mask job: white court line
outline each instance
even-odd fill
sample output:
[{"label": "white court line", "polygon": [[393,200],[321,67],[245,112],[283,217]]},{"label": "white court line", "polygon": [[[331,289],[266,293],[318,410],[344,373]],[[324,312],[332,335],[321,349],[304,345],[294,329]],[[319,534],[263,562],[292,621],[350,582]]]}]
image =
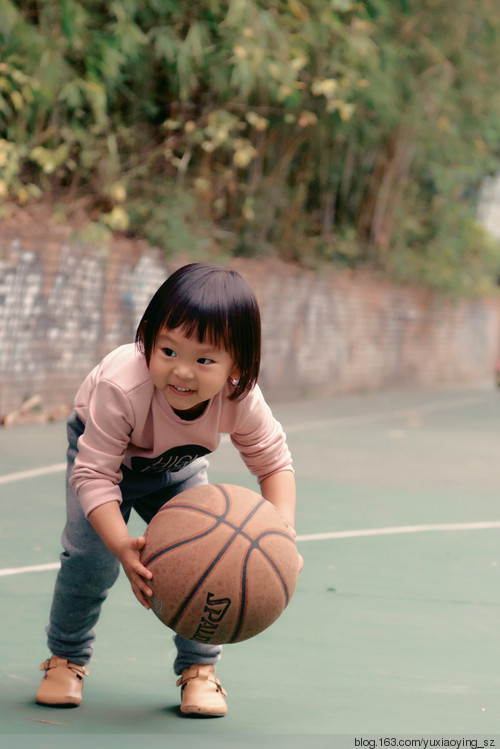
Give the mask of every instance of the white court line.
[{"label": "white court line", "polygon": [[[478,522],[437,524],[431,525],[416,525],[341,531],[322,533],[300,535],[296,537],[297,542],[317,541],[335,539],[345,539],[362,537],[407,534],[425,532],[437,532],[462,531],[500,529],[500,521],[480,521]],[[15,568],[8,568],[0,569],[0,577],[37,572],[56,570],[60,567],[59,562]]]},{"label": "white court line", "polygon": [[52,563],[37,565],[15,568],[8,568],[0,569],[0,577],[9,576],[19,574],[24,574],[32,572],[40,572],[54,570],[58,569],[61,563],[57,562],[56,563]]},{"label": "white court line", "polygon": [[[403,417],[419,412],[431,413],[457,407],[470,405],[482,400],[483,396],[473,396],[446,402],[432,402],[409,409],[388,411],[349,417],[336,417],[327,420],[291,425],[286,429],[287,433],[297,432],[329,427],[337,425],[342,426],[353,424],[365,423],[397,417]],[[500,521],[486,521],[481,522],[407,526],[353,530],[301,535],[297,535],[297,541],[301,542],[374,536],[392,535],[433,531],[439,531],[443,532],[456,530],[460,531],[489,529],[500,528]],[[0,476],[0,484],[18,481],[64,471],[66,467],[65,462],[41,468]],[[28,573],[54,570],[59,568],[59,562],[25,567],[0,569],[0,577]],[[229,442],[229,436],[225,434],[220,442]]]},{"label": "white court line", "polygon": [[[290,425],[284,429],[288,434],[340,426],[346,426],[374,422],[391,418],[400,418],[418,413],[431,413],[474,404],[483,400],[483,395],[455,399],[445,402],[432,402],[411,408],[388,411],[376,412],[372,414],[363,414],[358,416],[335,417],[328,419]],[[65,462],[49,466],[0,476],[0,485],[64,471],[66,467]],[[230,440],[229,435],[222,435],[221,444],[227,444]]]},{"label": "white court line", "polygon": [[290,425],[285,428],[285,433],[290,434],[299,432],[338,426],[346,426],[355,425],[380,421],[391,418],[402,418],[423,413],[434,413],[440,411],[444,411],[459,407],[472,405],[482,401],[484,397],[483,395],[451,400],[446,402],[433,402],[408,408],[389,411],[375,412],[371,414],[362,414],[358,416],[333,417],[332,419],[320,420],[304,423],[299,423],[295,425]]},{"label": "white court line", "polygon": [[61,472],[66,469],[66,462],[30,470],[0,476],[0,485],[32,478],[36,478],[54,473]]},{"label": "white court line", "polygon": [[500,528],[500,521],[478,521],[480,522],[458,523],[450,523],[429,525],[429,524],[406,526],[401,526],[380,528],[353,530],[298,535],[296,539],[299,542],[363,537],[374,536],[393,535],[437,531],[441,532],[458,531],[464,531],[494,529]]}]

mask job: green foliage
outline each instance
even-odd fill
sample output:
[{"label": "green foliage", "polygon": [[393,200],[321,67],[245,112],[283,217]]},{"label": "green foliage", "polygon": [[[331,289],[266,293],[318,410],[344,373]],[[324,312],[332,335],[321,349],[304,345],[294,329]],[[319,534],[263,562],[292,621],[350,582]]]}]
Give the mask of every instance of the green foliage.
[{"label": "green foliage", "polygon": [[495,294],[500,264],[500,252],[498,240],[488,233],[475,220],[467,203],[458,201],[454,208],[450,207],[444,211],[441,199],[437,198],[428,205],[428,215],[420,221],[409,214],[402,218],[401,233],[409,240],[398,252],[391,253],[386,264],[393,277],[401,281],[412,283],[419,283],[438,288],[453,295],[466,295],[470,296]]},{"label": "green foliage", "polygon": [[457,293],[488,292],[500,271],[500,248],[475,223],[475,202],[480,178],[499,170],[500,96],[498,89],[500,9],[494,0],[456,0],[451,13],[448,0],[224,0],[147,0],[0,0],[0,195],[24,202],[45,196],[69,205],[77,196],[92,196],[93,212],[108,229],[140,235],[170,251],[209,252],[212,244],[243,255],[274,252],[309,265],[334,262],[349,267],[370,266],[401,281],[418,281]]}]

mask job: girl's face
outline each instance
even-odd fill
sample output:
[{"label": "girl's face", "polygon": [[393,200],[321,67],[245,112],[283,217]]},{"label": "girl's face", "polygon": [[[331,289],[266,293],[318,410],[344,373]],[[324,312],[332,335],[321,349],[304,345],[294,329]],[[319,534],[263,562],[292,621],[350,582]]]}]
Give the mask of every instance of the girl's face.
[{"label": "girl's face", "polygon": [[238,379],[239,373],[231,354],[207,342],[200,343],[197,339],[186,337],[182,328],[169,329],[165,327],[160,332],[150,358],[149,369],[154,385],[162,393],[173,410],[182,418],[191,419],[201,415],[208,401],[221,391],[229,378]]}]

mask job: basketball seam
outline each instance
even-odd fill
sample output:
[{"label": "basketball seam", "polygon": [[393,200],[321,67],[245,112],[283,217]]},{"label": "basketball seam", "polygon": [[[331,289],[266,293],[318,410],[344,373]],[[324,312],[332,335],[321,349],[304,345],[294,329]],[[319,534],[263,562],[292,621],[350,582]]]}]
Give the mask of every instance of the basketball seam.
[{"label": "basketball seam", "polygon": [[211,533],[218,525],[217,523],[207,530],[199,534],[183,540],[176,543],[170,546],[164,548],[157,552],[147,560],[143,563],[146,568],[153,562],[160,557],[169,552],[175,549],[192,542],[198,540]]},{"label": "basketball seam", "polygon": [[[234,531],[238,532],[250,542],[254,540],[242,530],[242,526],[237,526],[230,522],[226,519],[228,510],[227,506],[225,512],[221,515],[217,515],[202,508],[180,505],[172,505],[174,506],[161,508],[160,512],[169,509],[176,509],[189,510],[195,513],[203,514],[212,518],[216,521],[210,528],[197,535],[192,536],[162,549],[158,551],[143,563],[146,567],[162,555],[182,546],[198,540],[209,534],[223,523]],[[249,520],[245,520],[245,524]],[[219,485],[213,485],[219,487]]]},{"label": "basketball seam", "polygon": [[[234,532],[232,536],[227,542],[201,576],[186,597],[174,616],[171,620],[169,625],[172,629],[181,618],[185,610],[200,587],[212,571],[215,566],[241,532],[242,534],[242,529],[266,500],[262,499],[252,509],[252,510],[241,523],[239,527],[234,527]],[[230,503],[230,498],[221,484],[214,484],[223,495],[226,501],[226,516]]]},{"label": "basketball seam", "polygon": [[217,521],[216,523],[207,530],[197,535],[186,538],[172,545],[160,550],[147,560],[144,564],[146,566],[159,557],[172,550],[197,540],[211,533],[216,528],[223,524],[224,524],[233,531],[240,532],[238,533],[250,542],[253,541],[252,537],[242,530],[242,526],[238,526],[232,523],[222,515],[221,516],[191,507],[184,507],[181,505],[176,505],[173,509],[190,510],[194,512],[199,512],[208,516]]},{"label": "basketball seam", "polygon": [[228,641],[230,643],[234,643],[240,632],[243,622],[246,604],[247,594],[246,585],[248,561],[252,551],[257,550],[262,554],[275,572],[282,587],[285,598],[285,609],[288,604],[290,599],[286,583],[279,569],[271,557],[260,547],[259,542],[262,538],[271,535],[278,535],[287,538],[293,542],[292,538],[283,532],[273,530],[263,533],[253,541],[245,556],[243,563],[243,569],[241,583],[241,602],[239,614],[237,622],[232,634]]},{"label": "basketball seam", "polygon": [[[248,522],[249,518],[246,519],[242,525],[238,526],[227,520],[228,506],[226,502],[226,508],[222,515],[218,515],[204,508],[200,508],[181,504],[172,504],[168,502],[156,513],[164,512],[169,510],[180,509],[184,511],[190,511],[210,517],[217,521],[214,526],[200,534],[185,539],[171,546],[165,548],[157,552],[143,564],[146,566],[163,554],[199,539],[209,534],[223,522],[234,531],[238,531],[243,536],[251,543],[255,540],[241,529]],[[221,490],[229,502],[229,499],[222,488],[219,484],[212,485]],[[258,509],[266,501],[262,499],[254,509]],[[278,531],[279,534],[287,537],[286,533]]]},{"label": "basketball seam", "polygon": [[220,516],[202,508],[191,507],[183,505],[166,503],[160,509],[157,514],[175,509],[180,509],[184,510],[189,509],[200,514],[203,514],[213,518],[216,522],[212,527],[198,535],[193,536],[188,539],[185,539],[171,546],[165,548],[157,552],[149,559],[144,564],[146,567],[159,557],[171,550],[200,539],[209,534],[225,519],[229,511],[229,501],[227,497],[225,510]]}]

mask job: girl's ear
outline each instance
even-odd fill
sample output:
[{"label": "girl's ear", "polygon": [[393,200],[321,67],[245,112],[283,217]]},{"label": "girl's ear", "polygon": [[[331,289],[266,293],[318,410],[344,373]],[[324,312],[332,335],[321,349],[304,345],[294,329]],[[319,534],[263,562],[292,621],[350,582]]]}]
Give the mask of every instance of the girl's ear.
[{"label": "girl's ear", "polygon": [[239,380],[241,376],[241,373],[239,367],[235,367],[231,373],[230,372],[229,378],[233,380]]},{"label": "girl's ear", "polygon": [[150,354],[147,350],[146,345],[146,338],[147,320],[140,321],[141,322],[136,335],[136,343],[140,352],[145,356],[146,362],[149,367]]}]

